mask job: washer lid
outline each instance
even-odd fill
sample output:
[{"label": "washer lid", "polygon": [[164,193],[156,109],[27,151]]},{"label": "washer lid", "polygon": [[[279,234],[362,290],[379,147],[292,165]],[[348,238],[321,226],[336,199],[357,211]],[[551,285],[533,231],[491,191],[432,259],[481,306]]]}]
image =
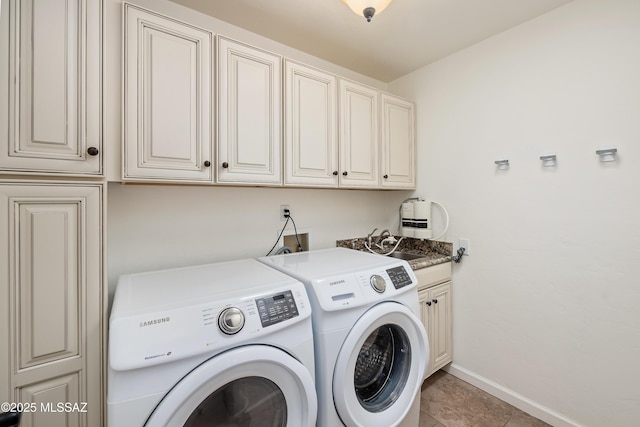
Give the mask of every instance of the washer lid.
[{"label": "washer lid", "polygon": [[283,351],[265,345],[252,345],[234,349],[214,357],[201,365],[186,376],[163,398],[147,421],[145,427],[176,427],[205,425],[210,426],[237,425],[267,425],[277,427],[315,426],[317,411],[317,400],[313,380],[308,370],[298,361]]},{"label": "washer lid", "polygon": [[313,251],[279,255],[259,258],[263,262],[296,277],[311,280],[325,277],[331,275],[347,274],[377,268],[387,268],[393,266],[405,265],[410,270],[408,263],[402,260],[385,256],[338,247]]},{"label": "washer lid", "polygon": [[[408,263],[402,260],[343,248],[332,248],[330,249],[259,258],[260,261],[292,276],[305,283],[309,294],[314,296],[314,309],[329,311],[345,310],[366,305],[370,305],[411,293],[413,293],[417,303],[417,278]],[[378,285],[378,290],[373,285],[374,283]]]},{"label": "washer lid", "polygon": [[236,297],[242,297],[291,283],[296,283],[295,279],[272,269],[252,259],[234,261],[124,275],[119,278],[111,312],[111,317],[135,314],[155,313],[158,308],[183,307],[189,304],[199,304],[205,300],[224,299]]}]

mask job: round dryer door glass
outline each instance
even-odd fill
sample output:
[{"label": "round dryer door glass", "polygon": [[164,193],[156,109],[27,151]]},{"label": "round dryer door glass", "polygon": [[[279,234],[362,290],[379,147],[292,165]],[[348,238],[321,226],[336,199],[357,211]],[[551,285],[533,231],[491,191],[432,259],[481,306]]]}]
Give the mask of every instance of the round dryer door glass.
[{"label": "round dryer door glass", "polygon": [[367,338],[360,349],[355,366],[354,379],[355,392],[360,403],[368,412],[381,412],[394,403],[405,387],[411,366],[411,349],[407,335],[402,329],[395,325],[385,324],[372,332]]},{"label": "round dryer door glass", "polygon": [[231,381],[214,392],[197,407],[184,425],[186,427],[221,427],[225,426],[248,427],[259,427],[263,426],[276,427],[285,427],[287,422],[287,407],[284,395],[277,385],[268,379],[260,377],[246,377]]}]

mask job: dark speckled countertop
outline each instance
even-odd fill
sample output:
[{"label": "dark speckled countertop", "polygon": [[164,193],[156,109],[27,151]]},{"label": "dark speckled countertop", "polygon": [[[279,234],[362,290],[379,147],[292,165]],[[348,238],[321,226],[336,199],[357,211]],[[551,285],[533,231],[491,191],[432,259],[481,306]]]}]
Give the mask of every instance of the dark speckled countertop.
[{"label": "dark speckled countertop", "polygon": [[[400,252],[420,255],[421,257],[416,259],[407,261],[413,270],[416,270],[443,263],[452,261],[453,246],[452,243],[443,242],[404,237],[397,247],[396,252]],[[347,239],[336,241],[336,246],[351,249],[363,251],[367,251],[364,244],[367,240],[366,236],[357,238]],[[387,252],[393,248],[393,245],[388,246]],[[375,241],[379,236],[374,236],[371,240]],[[393,236],[398,240],[401,236]],[[381,249],[379,253],[385,253]]]}]

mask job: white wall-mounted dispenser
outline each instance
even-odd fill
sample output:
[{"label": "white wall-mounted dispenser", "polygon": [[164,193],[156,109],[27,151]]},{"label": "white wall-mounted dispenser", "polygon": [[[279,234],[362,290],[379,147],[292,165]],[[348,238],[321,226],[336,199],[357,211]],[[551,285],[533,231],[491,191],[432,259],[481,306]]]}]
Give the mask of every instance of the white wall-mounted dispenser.
[{"label": "white wall-mounted dispenser", "polygon": [[401,235],[405,237],[414,237],[414,204],[412,201],[408,201],[401,204]]},{"label": "white wall-mounted dispenser", "polygon": [[413,237],[423,239],[431,239],[433,236],[431,221],[431,201],[414,201],[414,233]]},{"label": "white wall-mounted dispenser", "polygon": [[[406,200],[401,204],[400,213],[400,231],[402,236],[407,237],[412,237],[422,239],[437,239],[443,236],[448,229],[449,219],[448,213],[444,206],[438,202],[425,200],[420,200],[416,198]],[[438,205],[442,210],[444,214],[446,222],[443,230],[441,234],[434,238],[433,236],[432,217],[431,212],[433,204]]]}]

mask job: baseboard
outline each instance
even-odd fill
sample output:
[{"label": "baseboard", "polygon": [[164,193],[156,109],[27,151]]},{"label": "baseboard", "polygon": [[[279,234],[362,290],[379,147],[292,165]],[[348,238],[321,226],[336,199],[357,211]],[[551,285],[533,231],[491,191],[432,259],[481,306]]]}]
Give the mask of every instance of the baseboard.
[{"label": "baseboard", "polygon": [[579,424],[556,412],[534,401],[488,379],[483,377],[456,364],[451,364],[443,368],[443,369],[452,375],[506,402],[531,415],[555,427],[581,427]]}]

